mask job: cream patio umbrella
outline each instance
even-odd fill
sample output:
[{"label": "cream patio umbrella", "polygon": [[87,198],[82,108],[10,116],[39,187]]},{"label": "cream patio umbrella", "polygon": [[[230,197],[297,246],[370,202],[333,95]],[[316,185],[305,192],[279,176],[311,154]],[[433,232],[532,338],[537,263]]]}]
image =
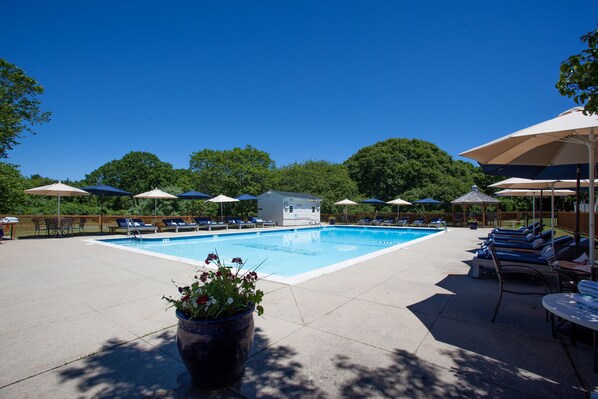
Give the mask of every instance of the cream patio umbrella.
[{"label": "cream patio umbrella", "polygon": [[206,200],[206,202],[209,202],[220,203],[221,213],[221,221],[223,221],[223,203],[232,202],[236,202],[240,201],[238,199],[229,197],[222,194],[219,195],[213,198]]},{"label": "cream patio umbrella", "polygon": [[390,201],[385,202],[388,204],[393,205],[397,205],[398,209],[397,210],[397,219],[400,219],[400,206],[403,205],[413,205],[409,202],[398,198],[395,199]]},{"label": "cream patio umbrella", "polygon": [[60,213],[61,197],[70,196],[82,196],[89,195],[89,193],[83,190],[64,184],[60,181],[53,184],[25,190],[25,193],[32,195],[54,196],[58,196],[58,205],[57,212],[58,224],[60,227]]},{"label": "cream patio umbrella", "polygon": [[596,159],[595,149],[598,130],[598,115],[584,115],[582,107],[577,107],[562,113],[557,117],[518,131],[478,147],[471,149],[459,155],[474,159],[482,164],[546,166],[579,164],[581,160],[586,159],[589,166],[589,257],[593,262],[595,258],[595,216],[593,210],[595,199],[594,186]]},{"label": "cream patio umbrella", "polygon": [[342,200],[334,203],[334,205],[344,206],[344,212],[347,225],[348,223],[348,210],[347,206],[358,205],[357,203],[346,198]]},{"label": "cream patio umbrella", "polygon": [[134,198],[154,199],[154,225],[156,225],[156,215],[157,203],[157,199],[177,199],[178,197],[174,195],[165,192],[156,188],[150,191],[135,195]]}]

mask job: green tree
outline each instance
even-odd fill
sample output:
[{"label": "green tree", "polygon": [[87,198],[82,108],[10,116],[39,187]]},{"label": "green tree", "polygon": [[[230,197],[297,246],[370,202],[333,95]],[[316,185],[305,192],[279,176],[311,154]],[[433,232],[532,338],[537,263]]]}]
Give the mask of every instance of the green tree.
[{"label": "green tree", "polygon": [[573,98],[575,102],[585,108],[584,114],[598,114],[598,28],[596,30],[589,32],[581,37],[582,43],[587,43],[587,49],[582,50],[581,53],[572,56],[562,63],[560,67],[560,78],[556,85],[561,95]]},{"label": "green tree", "polygon": [[398,196],[406,200],[411,201],[427,197],[432,197],[447,203],[469,191],[474,182],[475,167],[467,162],[459,161],[454,161],[450,155],[433,144],[419,139],[392,138],[361,149],[345,162],[350,176],[356,183],[360,192],[366,196],[378,198],[387,201]]},{"label": "green tree", "polygon": [[195,190],[213,195],[223,194],[233,197],[245,193],[258,195],[265,191],[272,172],[275,166],[268,153],[248,145],[244,148],[235,147],[231,150],[218,151],[206,149],[193,153],[190,160],[190,169],[195,175]]},{"label": "green tree", "polygon": [[24,191],[25,187],[24,180],[19,171],[15,166],[4,162],[0,162],[0,214],[13,213],[21,213],[25,195]]},{"label": "green tree", "polygon": [[50,121],[51,112],[41,112],[40,107],[41,101],[36,97],[44,93],[44,89],[35,80],[27,76],[23,70],[0,57],[0,158],[7,158],[7,152],[18,144],[18,139],[22,137],[24,131],[35,133],[32,129],[33,126],[39,124]]},{"label": "green tree", "polygon": [[276,190],[307,193],[323,198],[321,212],[325,214],[331,214],[337,212],[338,208],[334,206],[334,202],[347,198],[355,198],[358,194],[357,186],[351,178],[345,165],[339,164],[335,164],[325,161],[309,161],[302,163],[296,163],[280,168],[275,172],[272,185]]},{"label": "green tree", "polygon": [[[111,161],[103,165],[86,176],[84,184],[91,185],[106,184],[136,194],[158,188],[163,190],[167,187],[176,186],[177,180],[177,174],[170,163],[162,162],[156,155],[145,152],[130,152],[120,159]],[[128,212],[132,209],[141,209],[148,214],[153,214],[153,201],[150,205],[148,200],[138,202],[130,197],[109,197],[103,199],[104,209],[117,211],[119,213]],[[178,193],[183,192],[177,189]]]}]

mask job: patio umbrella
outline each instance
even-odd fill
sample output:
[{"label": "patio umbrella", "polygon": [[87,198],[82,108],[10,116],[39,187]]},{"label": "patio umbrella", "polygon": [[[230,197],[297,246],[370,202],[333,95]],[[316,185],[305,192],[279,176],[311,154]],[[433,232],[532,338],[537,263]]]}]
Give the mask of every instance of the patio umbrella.
[{"label": "patio umbrella", "polygon": [[223,221],[223,203],[232,202],[236,202],[240,201],[238,199],[229,197],[222,194],[219,195],[213,198],[207,200],[207,202],[209,202],[220,203],[221,211],[221,221]]},{"label": "patio umbrella", "polygon": [[385,203],[385,202],[376,198],[372,198],[361,201],[360,202],[362,203],[374,205],[375,211],[374,219],[376,218],[377,214],[377,209],[376,205],[384,205]]},{"label": "patio umbrella", "polygon": [[242,194],[236,197],[235,198],[240,201],[253,200],[257,200],[257,197],[249,194]]},{"label": "patio umbrella", "polygon": [[413,205],[409,202],[398,198],[390,201],[388,201],[385,203],[392,205],[398,205],[397,216],[398,220],[400,217],[400,205]]},{"label": "patio umbrella", "polygon": [[177,199],[178,197],[174,195],[165,192],[156,188],[150,191],[139,194],[134,196],[134,198],[139,198],[154,199],[154,226],[156,223],[156,215],[157,203],[157,199]]},{"label": "patio umbrella", "polygon": [[443,202],[430,198],[427,198],[423,199],[414,201],[414,203],[421,204],[429,204],[436,205],[443,204]]},{"label": "patio umbrella", "polygon": [[474,159],[482,164],[551,166],[556,165],[578,165],[581,159],[587,159],[589,184],[589,257],[593,263],[595,256],[595,216],[593,211],[595,194],[594,189],[594,184],[596,164],[595,143],[598,124],[598,115],[584,115],[580,106],[564,112],[557,117],[521,130],[459,154],[462,156]]},{"label": "patio umbrella", "polygon": [[348,206],[357,205],[357,203],[346,198],[342,200],[334,203],[334,205],[344,206],[344,212],[347,225],[348,223]]},{"label": "patio umbrella", "polygon": [[32,195],[54,196],[58,196],[58,202],[57,213],[58,223],[60,226],[60,207],[61,197],[70,196],[82,196],[89,195],[89,193],[80,189],[64,184],[60,182],[53,184],[25,190],[25,193]]},{"label": "patio umbrella", "polygon": [[129,192],[110,186],[104,185],[98,185],[92,186],[83,187],[82,190],[86,191],[93,195],[100,196],[100,233],[102,233],[103,227],[103,216],[102,218],[103,210],[103,204],[102,197],[111,196],[132,196],[133,194]]},{"label": "patio umbrella", "polygon": [[180,199],[198,200],[203,199],[208,199],[212,197],[210,195],[195,191],[190,191],[176,195]]}]

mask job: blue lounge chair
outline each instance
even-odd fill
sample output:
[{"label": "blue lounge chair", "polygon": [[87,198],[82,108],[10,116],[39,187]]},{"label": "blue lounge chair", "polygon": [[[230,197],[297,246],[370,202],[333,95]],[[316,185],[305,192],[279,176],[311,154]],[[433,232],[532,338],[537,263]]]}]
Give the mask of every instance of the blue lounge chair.
[{"label": "blue lounge chair", "polygon": [[411,223],[412,226],[417,227],[423,227],[426,223],[425,224],[425,219],[421,218],[419,218],[415,220]]},{"label": "blue lounge chair", "polygon": [[383,221],[379,224],[388,226],[395,225],[396,225],[396,221],[394,217],[392,218],[383,220]]},{"label": "blue lounge chair", "polygon": [[143,232],[150,232],[157,233],[157,227],[152,225],[147,225],[140,219],[118,218],[116,220],[117,226],[110,226],[109,230],[112,234],[117,230],[126,230],[128,236],[136,233],[140,234]]},{"label": "blue lounge chair", "polygon": [[228,225],[222,222],[216,222],[207,217],[195,217],[194,220],[198,227],[199,228],[204,228],[210,231],[215,228],[216,229],[228,229]]},{"label": "blue lounge chair", "polygon": [[400,218],[397,222],[397,226],[408,226],[410,223],[410,219],[407,217],[402,217],[404,218]]},{"label": "blue lounge chair", "polygon": [[257,226],[255,224],[250,222],[246,222],[239,218],[233,217],[227,217],[226,216],[225,221],[229,226],[234,226],[239,228],[240,229],[243,227],[253,228]]},{"label": "blue lounge chair", "polygon": [[494,241],[525,242],[530,242],[534,240],[539,238],[544,239],[550,238],[552,234],[552,230],[547,230],[536,235],[532,234],[534,233],[529,233],[525,236],[513,235],[497,235],[499,234],[489,236],[488,240],[493,239]]},{"label": "blue lounge chair", "polygon": [[270,226],[275,227],[276,225],[276,223],[270,220],[264,220],[260,218],[254,217],[249,217],[250,222],[254,223],[257,227],[263,227]]},{"label": "blue lounge chair", "polygon": [[371,218],[367,217],[364,218],[356,222],[356,224],[362,224],[360,225],[370,224],[372,220]]},{"label": "blue lounge chair", "polygon": [[164,225],[161,230],[169,230],[174,229],[177,234],[181,230],[193,230],[198,231],[198,224],[191,224],[187,223],[181,218],[175,218],[173,219],[165,219],[162,221]]},{"label": "blue lounge chair", "polygon": [[369,224],[372,225],[380,225],[384,220],[384,218],[379,216],[372,220],[371,220]]},{"label": "blue lounge chair", "polygon": [[496,228],[491,231],[488,235],[493,235],[497,234],[504,235],[520,236],[524,236],[530,233],[538,234],[542,231],[542,227],[539,222],[538,222],[521,229],[515,230]]}]

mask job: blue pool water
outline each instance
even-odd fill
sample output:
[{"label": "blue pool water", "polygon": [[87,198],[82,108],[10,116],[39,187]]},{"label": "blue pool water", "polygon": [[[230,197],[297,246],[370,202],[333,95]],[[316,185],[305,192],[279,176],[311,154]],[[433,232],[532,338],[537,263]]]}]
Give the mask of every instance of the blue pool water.
[{"label": "blue pool water", "polygon": [[130,239],[113,239],[100,241],[133,249],[159,254],[167,258],[202,263],[210,252],[217,251],[222,259],[228,260],[238,256],[247,261],[247,268],[262,263],[258,270],[261,275],[273,276],[275,280],[283,281],[288,278],[306,275],[316,270],[336,265],[347,266],[347,261],[360,261],[365,260],[364,256],[389,252],[398,246],[440,232],[435,229],[420,229],[377,228],[340,226],[332,227],[264,231],[233,234],[214,234],[198,236],[169,238],[144,238],[141,242]]}]

